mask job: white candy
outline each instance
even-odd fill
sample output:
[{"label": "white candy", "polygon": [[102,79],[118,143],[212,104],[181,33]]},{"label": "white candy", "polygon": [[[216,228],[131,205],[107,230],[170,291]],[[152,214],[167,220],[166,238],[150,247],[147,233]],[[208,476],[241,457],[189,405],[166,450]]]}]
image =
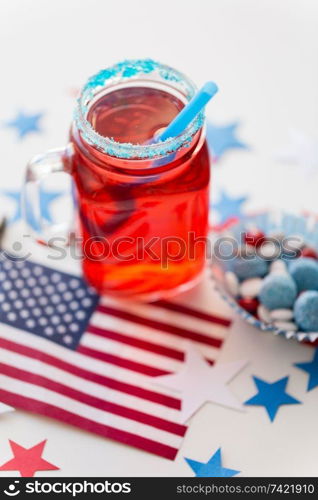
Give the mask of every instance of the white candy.
[{"label": "white candy", "polygon": [[275,321],[273,322],[274,326],[275,326],[281,330],[288,331],[297,331],[298,329],[297,325],[293,322],[285,321]]},{"label": "white candy", "polygon": [[282,242],[285,238],[285,234],[283,232],[277,231],[273,231],[268,234],[268,237],[272,239],[277,241],[278,243]]},{"label": "white candy", "polygon": [[243,257],[246,256],[251,256],[256,254],[256,248],[253,246],[249,244],[245,244],[238,247],[238,255]]},{"label": "white candy", "polygon": [[270,273],[282,274],[286,274],[288,273],[286,264],[285,263],[283,260],[275,260],[277,261],[273,261],[270,265],[269,270]]},{"label": "white candy", "polygon": [[239,291],[240,291],[240,295],[244,298],[253,298],[258,296],[263,280],[260,278],[256,277],[254,278],[246,279],[241,283]]},{"label": "white candy", "polygon": [[269,323],[271,322],[270,311],[261,304],[258,306],[257,313],[259,319],[265,323]]},{"label": "white candy", "polygon": [[234,297],[238,296],[239,292],[239,282],[237,277],[233,272],[229,271],[225,273],[225,280],[229,291]]},{"label": "white candy", "polygon": [[289,309],[277,309],[270,311],[270,316],[273,321],[287,321],[292,319],[294,315],[293,312],[293,310]]},{"label": "white candy", "polygon": [[286,238],[286,242],[285,240],[284,246],[289,250],[299,250],[303,247],[305,243],[303,237],[300,235],[292,235],[287,237]]},{"label": "white candy", "polygon": [[266,259],[272,259],[276,258],[279,254],[279,248],[274,242],[270,241],[268,241],[260,246],[258,249],[258,254],[261,258]]}]

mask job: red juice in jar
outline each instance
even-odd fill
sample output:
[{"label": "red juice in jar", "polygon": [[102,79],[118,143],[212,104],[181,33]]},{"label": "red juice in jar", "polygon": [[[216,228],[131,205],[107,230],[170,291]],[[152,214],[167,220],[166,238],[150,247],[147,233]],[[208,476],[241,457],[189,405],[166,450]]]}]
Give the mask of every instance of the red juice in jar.
[{"label": "red juice in jar", "polygon": [[25,214],[32,213],[37,238],[49,244],[52,231],[63,229],[43,222],[39,200],[39,185],[48,175],[65,171],[73,177],[82,249],[82,268],[87,281],[101,293],[150,300],[172,295],[193,285],[199,278],[205,264],[208,222],[210,164],[203,130],[204,116],[200,111],[184,131],[175,137],[169,137],[163,141],[153,141],[196,93],[196,88],[190,80],[177,70],[149,59],[123,61],[101,71],[91,77],[84,86],[78,100],[68,146],[35,156],[28,164],[24,189]]},{"label": "red juice in jar", "polygon": [[[205,241],[208,224],[209,161],[206,143],[199,132],[191,145],[180,159],[174,159],[164,166],[155,167],[160,161],[148,161],[146,166],[141,162],[123,159],[113,163],[111,157],[107,158],[99,165],[79,148],[80,136],[72,137],[76,150],[76,168],[74,172],[77,189],[83,244],[83,268],[88,281],[102,293],[153,297],[167,295],[196,279],[203,269],[205,260]],[[141,86],[123,88],[106,94],[95,101],[89,110],[87,118],[93,127],[101,136],[113,138],[116,142],[144,144],[153,138],[156,132],[167,126],[183,107],[184,103],[166,91]],[[132,175],[129,162],[134,163]]]}]

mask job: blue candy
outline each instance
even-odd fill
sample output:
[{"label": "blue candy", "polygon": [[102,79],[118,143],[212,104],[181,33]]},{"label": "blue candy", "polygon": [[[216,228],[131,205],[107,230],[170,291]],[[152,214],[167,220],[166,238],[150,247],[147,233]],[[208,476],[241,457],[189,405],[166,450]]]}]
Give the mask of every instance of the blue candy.
[{"label": "blue candy", "polygon": [[301,257],[291,262],[289,266],[289,271],[292,277],[295,281],[299,292],[306,290],[318,290],[318,264],[316,260],[312,258],[306,257]]},{"label": "blue candy", "polygon": [[269,274],[264,280],[260,291],[259,298],[260,302],[269,310],[278,309],[285,309],[292,308],[297,295],[297,288],[293,279],[288,274]]},{"label": "blue candy", "polygon": [[301,294],[297,299],[294,306],[294,317],[297,324],[303,331],[308,332],[318,332],[318,291],[306,291]]},{"label": "blue candy", "polygon": [[235,273],[239,280],[244,280],[249,278],[258,277],[264,277],[268,270],[268,263],[263,259],[258,256],[253,256],[248,258],[238,258],[233,262],[232,267],[233,272]]}]

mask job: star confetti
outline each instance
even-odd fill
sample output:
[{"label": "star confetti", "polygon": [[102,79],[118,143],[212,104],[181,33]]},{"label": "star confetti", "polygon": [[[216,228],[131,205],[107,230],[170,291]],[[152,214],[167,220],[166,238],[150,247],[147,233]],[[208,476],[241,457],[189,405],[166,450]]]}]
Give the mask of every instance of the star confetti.
[{"label": "star confetti", "polygon": [[13,441],[9,440],[10,446],[14,457],[5,463],[0,467],[0,471],[19,471],[22,477],[33,477],[36,471],[60,470],[59,468],[42,458],[42,455],[46,440],[45,440],[30,448],[25,448],[21,446]]},{"label": "star confetti", "polygon": [[212,402],[220,405],[239,410],[243,409],[241,404],[231,392],[227,385],[243,368],[246,364],[246,361],[238,361],[222,364],[218,363],[212,367],[195,348],[190,344],[187,349],[184,366],[179,372],[175,374],[159,376],[154,379],[154,383],[181,393],[181,413],[180,417],[182,422],[186,422],[199,408],[207,402]]},{"label": "star confetti", "polygon": [[43,113],[32,114],[28,114],[22,111],[17,113],[15,118],[5,124],[8,128],[9,127],[16,129],[19,138],[22,139],[27,135],[33,132],[42,132],[40,127],[39,122],[43,115]]},{"label": "star confetti", "polygon": [[231,197],[227,195],[224,191],[222,191],[218,201],[212,205],[212,209],[217,212],[218,216],[218,225],[222,226],[226,223],[230,221],[237,220],[243,216],[242,210],[245,203],[248,199],[248,196],[235,197]]},{"label": "star confetti", "polygon": [[266,410],[271,421],[274,420],[280,406],[282,405],[297,404],[301,404],[301,402],[296,399],[288,394],[285,390],[288,382],[289,377],[285,377],[275,382],[271,383],[264,381],[257,377],[253,376],[254,381],[256,385],[258,392],[255,396],[246,401],[244,404],[247,405],[264,406]]},{"label": "star confetti", "polygon": [[231,477],[236,475],[241,472],[233,469],[225,468],[222,465],[221,452],[221,448],[219,448],[212,457],[211,457],[207,463],[202,463],[185,457],[186,462],[187,462],[194,472],[196,477]]},{"label": "star confetti", "polygon": [[318,141],[308,136],[301,131],[293,129],[289,131],[289,143],[278,151],[275,156],[278,160],[287,164],[291,164],[302,168],[302,170],[311,173],[318,169]]},{"label": "star confetti", "polygon": [[233,123],[228,125],[222,126],[216,126],[209,122],[207,125],[207,141],[211,150],[212,158],[217,161],[223,156],[226,151],[233,149],[246,149],[247,145],[241,141],[236,137],[236,130],[238,126],[238,123]]},{"label": "star confetti", "polygon": [[[43,219],[47,221],[52,223],[53,221],[50,211],[50,205],[58,198],[64,194],[64,193],[52,191],[44,191],[42,187],[40,190],[40,208]],[[6,190],[1,193],[8,198],[14,201],[15,205],[15,209],[14,213],[10,219],[9,217],[8,223],[10,224],[14,223],[18,221],[22,218],[21,201],[21,191],[14,191]],[[27,217],[30,225],[32,226],[34,230],[38,230],[37,223],[34,217],[30,206],[30,209],[27,213]]]},{"label": "star confetti", "polygon": [[295,366],[308,373],[309,377],[307,389],[307,391],[309,391],[317,387],[318,385],[318,349],[316,349],[314,355],[313,360],[309,362],[297,363],[295,363]]}]

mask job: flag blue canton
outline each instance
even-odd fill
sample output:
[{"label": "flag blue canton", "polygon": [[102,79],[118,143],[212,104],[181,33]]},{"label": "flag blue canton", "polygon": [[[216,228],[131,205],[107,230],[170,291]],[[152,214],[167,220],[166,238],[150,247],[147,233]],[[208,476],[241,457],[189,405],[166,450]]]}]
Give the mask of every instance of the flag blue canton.
[{"label": "flag blue canton", "polygon": [[91,316],[95,309],[99,298],[92,288],[88,287],[82,279],[67,274],[29,261],[22,261],[12,258],[5,257],[3,253],[0,260],[0,322],[45,338],[65,347],[75,350],[79,343]]}]

